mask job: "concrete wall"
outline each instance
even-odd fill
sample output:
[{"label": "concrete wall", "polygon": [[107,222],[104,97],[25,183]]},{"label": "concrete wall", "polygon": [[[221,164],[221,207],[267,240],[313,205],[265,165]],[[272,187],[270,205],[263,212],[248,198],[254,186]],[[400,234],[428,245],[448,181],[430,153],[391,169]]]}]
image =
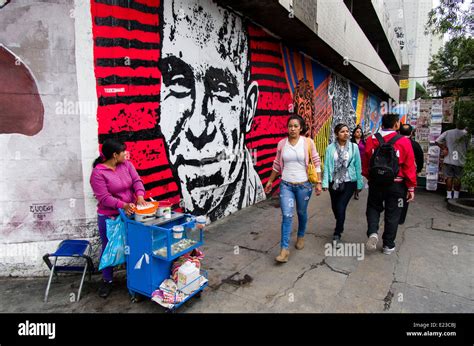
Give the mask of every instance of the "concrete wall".
[{"label": "concrete wall", "polygon": [[[351,62],[351,64],[366,76],[392,98],[398,102],[399,96],[399,88],[397,83],[390,74],[385,65],[359,26],[342,0],[333,0],[329,1],[321,0],[317,0],[317,12],[318,34],[323,40],[341,55],[362,63]],[[368,65],[386,73],[385,74],[362,64]]]},{"label": "concrete wall", "polygon": [[[166,199],[194,214],[207,214],[213,221],[265,199],[262,189],[270,175],[278,141],[286,136],[286,120],[292,112],[303,115],[309,127],[307,135],[314,139],[321,156],[331,139],[332,129],[338,122],[347,122],[352,129],[359,122],[367,130],[375,131],[379,125],[381,101],[341,76],[336,75],[313,59],[286,46],[268,32],[208,0],[182,1],[137,0],[128,2],[109,0],[93,2],[78,0],[74,1],[15,1],[0,9],[0,43],[6,47],[1,54],[0,76],[8,76],[9,82],[0,86],[0,116],[9,126],[0,127],[1,175],[0,275],[43,275],[46,268],[41,262],[41,255],[54,250],[60,240],[68,238],[92,239],[98,256],[95,202],[89,183],[92,163],[102,142],[109,137],[126,141],[130,159],[143,179],[148,195],[160,200]],[[21,85],[21,90],[8,89],[9,85]],[[12,95],[19,95],[18,102],[11,102]],[[279,188],[276,180],[274,192]]]},{"label": "concrete wall", "polygon": [[[25,1],[10,2],[0,10],[0,43],[11,56],[2,55],[1,73],[8,78],[2,79],[0,111],[2,122],[0,138],[0,187],[0,238],[2,258],[0,266],[0,273],[4,275],[29,275],[33,273],[42,274],[41,255],[55,247],[59,239],[85,237],[92,237],[94,229],[85,217],[84,186],[81,146],[80,115],[76,108],[78,101],[78,93],[75,45],[74,3],[66,0],[44,1]],[[34,122],[34,131],[29,131],[28,126]],[[6,129],[4,124],[13,124]],[[22,106],[28,104],[28,108]]]}]

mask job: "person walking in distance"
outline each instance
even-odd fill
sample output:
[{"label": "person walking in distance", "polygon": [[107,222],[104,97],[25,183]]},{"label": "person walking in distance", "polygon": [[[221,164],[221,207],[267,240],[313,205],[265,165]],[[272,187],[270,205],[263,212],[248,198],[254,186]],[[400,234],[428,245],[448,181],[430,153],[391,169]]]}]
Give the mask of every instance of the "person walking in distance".
[{"label": "person walking in distance", "polygon": [[465,124],[462,120],[458,120],[456,124],[456,129],[446,131],[440,135],[436,141],[436,144],[441,147],[444,158],[443,164],[444,174],[446,178],[446,185],[447,195],[446,199],[458,199],[461,186],[461,178],[463,174],[463,168],[465,164],[467,151],[470,139],[465,128]]},{"label": "person walking in distance", "polygon": [[[351,142],[357,144],[361,158],[363,157],[365,150],[365,144],[366,142],[364,136],[363,131],[360,125],[357,125],[354,129],[352,133],[351,140]],[[359,198],[359,189],[356,189],[354,193],[354,199],[358,200]]]},{"label": "person walking in distance", "polygon": [[280,193],[280,205],[282,213],[281,236],[281,249],[280,253],[276,258],[277,262],[284,263],[288,261],[289,257],[289,243],[292,227],[294,208],[296,206],[298,218],[298,226],[297,241],[295,247],[299,250],[304,249],[304,237],[307,225],[307,209],[312,192],[313,184],[309,182],[308,173],[308,165],[312,162],[315,167],[318,177],[318,181],[315,185],[315,191],[316,195],[320,195],[322,190],[320,172],[320,158],[313,141],[309,138],[305,137],[301,134],[306,132],[306,126],[303,118],[298,115],[290,116],[287,124],[288,130],[288,137],[283,139],[278,143],[276,157],[273,163],[273,169],[270,177],[265,187],[265,193],[271,193],[274,180],[281,174]]},{"label": "person walking in distance", "polygon": [[[409,139],[410,139],[414,153],[416,166],[416,171],[417,175],[422,171],[424,163],[424,154],[420,144],[413,139],[413,127],[409,124],[404,124],[400,126],[399,133]],[[409,204],[404,202],[404,205],[401,216],[400,215],[399,225],[401,225],[405,222]]]},{"label": "person walking in distance", "polygon": [[337,125],[334,130],[336,141],[332,143],[327,147],[325,155],[323,179],[322,187],[325,192],[329,189],[332,209],[336,221],[336,225],[333,237],[336,249],[341,246],[341,236],[343,232],[347,206],[351,198],[355,191],[360,191],[364,185],[361,172],[361,160],[358,146],[354,143],[349,141],[349,129],[347,125],[342,123]]},{"label": "person walking in distance", "polygon": [[416,178],[416,168],[413,150],[410,140],[396,133],[400,126],[399,114],[388,113],[382,116],[382,130],[368,138],[363,161],[363,174],[368,180],[369,190],[366,213],[368,228],[367,232],[368,240],[366,246],[367,250],[375,250],[379,239],[378,235],[380,215],[384,210],[383,253],[389,255],[395,251],[395,240],[404,203],[412,202],[415,196]]}]

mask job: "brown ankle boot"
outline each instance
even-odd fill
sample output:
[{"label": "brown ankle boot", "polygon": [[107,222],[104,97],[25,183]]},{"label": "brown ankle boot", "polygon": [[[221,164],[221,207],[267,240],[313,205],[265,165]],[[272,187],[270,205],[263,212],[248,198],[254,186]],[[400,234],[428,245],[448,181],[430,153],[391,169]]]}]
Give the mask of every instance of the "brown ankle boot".
[{"label": "brown ankle boot", "polygon": [[304,238],[302,237],[298,237],[295,246],[296,249],[300,250],[304,248]]},{"label": "brown ankle boot", "polygon": [[288,262],[289,254],[289,250],[285,249],[281,249],[281,251],[280,253],[275,259],[277,262],[284,263]]}]

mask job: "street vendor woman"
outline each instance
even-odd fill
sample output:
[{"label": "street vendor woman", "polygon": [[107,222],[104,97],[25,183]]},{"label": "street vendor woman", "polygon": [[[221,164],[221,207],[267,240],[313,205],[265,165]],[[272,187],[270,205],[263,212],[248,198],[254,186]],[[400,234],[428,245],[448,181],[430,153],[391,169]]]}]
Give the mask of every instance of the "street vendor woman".
[{"label": "street vendor woman", "polygon": [[[103,144],[100,156],[94,161],[90,181],[95,196],[98,201],[98,227],[102,245],[102,253],[108,243],[106,228],[106,220],[110,218],[114,219],[119,213],[119,208],[124,209],[128,216],[132,214],[136,204],[141,205],[145,205],[144,195],[145,191],[143,183],[132,163],[126,159],[126,148],[125,144],[114,140],[108,139]],[[103,282],[99,290],[99,296],[106,299],[112,290],[113,271],[113,267],[106,267],[102,272],[103,278]]]}]

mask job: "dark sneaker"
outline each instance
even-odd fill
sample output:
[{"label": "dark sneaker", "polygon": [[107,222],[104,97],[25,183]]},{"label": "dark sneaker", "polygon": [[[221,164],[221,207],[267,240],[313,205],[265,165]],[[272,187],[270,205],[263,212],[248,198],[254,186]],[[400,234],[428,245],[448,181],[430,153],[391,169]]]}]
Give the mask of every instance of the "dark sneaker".
[{"label": "dark sneaker", "polygon": [[341,248],[342,246],[341,237],[338,235],[334,235],[333,238],[333,246],[337,249]]},{"label": "dark sneaker", "polygon": [[109,296],[112,290],[112,282],[103,282],[100,288],[99,289],[99,296],[105,299],[106,298]]}]

